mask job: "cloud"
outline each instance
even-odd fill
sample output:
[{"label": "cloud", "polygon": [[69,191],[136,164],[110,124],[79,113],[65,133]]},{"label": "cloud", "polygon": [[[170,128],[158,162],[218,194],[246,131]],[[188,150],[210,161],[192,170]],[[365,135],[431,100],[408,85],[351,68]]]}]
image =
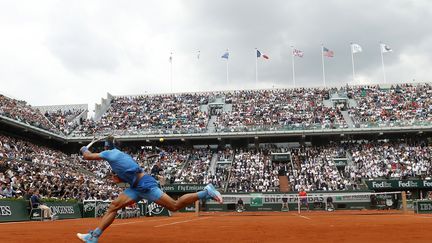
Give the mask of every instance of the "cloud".
[{"label": "cloud", "polygon": [[[428,23],[432,22],[432,3],[428,1],[343,1],[339,0],[321,1],[292,1],[274,0],[264,1],[230,0],[212,1],[91,1],[81,1],[72,2],[56,1],[40,1],[36,4],[29,1],[28,8],[22,8],[18,2],[0,2],[0,26],[4,33],[0,41],[0,74],[3,78],[2,91],[35,104],[90,103],[97,101],[108,92],[115,94],[126,94],[171,92],[169,54],[173,52],[173,79],[172,88],[174,92],[282,87],[290,87],[292,80],[290,45],[294,45],[305,52],[304,58],[296,58],[296,80],[298,86],[313,86],[322,85],[321,43],[335,52],[335,58],[325,58],[327,84],[333,86],[343,85],[352,80],[350,41],[362,45],[364,52],[355,55],[356,73],[362,83],[382,82],[381,56],[379,50],[379,42],[383,41],[395,50],[385,55],[387,80],[392,82],[413,81],[430,81],[432,75],[426,71],[431,64],[431,46],[432,34]],[[270,55],[269,61],[258,60],[259,83],[255,84],[255,47]],[[229,68],[230,81],[226,83],[226,61],[220,57],[228,47],[230,51]],[[196,58],[197,50],[201,51],[200,60]]]}]

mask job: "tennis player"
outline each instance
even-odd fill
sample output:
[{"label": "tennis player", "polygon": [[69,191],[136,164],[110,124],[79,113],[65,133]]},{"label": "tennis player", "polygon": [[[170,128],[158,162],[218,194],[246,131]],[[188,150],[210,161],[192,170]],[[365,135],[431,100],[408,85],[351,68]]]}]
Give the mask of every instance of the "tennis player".
[{"label": "tennis player", "polygon": [[212,184],[208,184],[203,190],[196,193],[192,193],[186,194],[175,200],[165,193],[161,191],[156,180],[150,175],[144,173],[142,168],[133,160],[131,156],[119,150],[115,145],[115,138],[110,135],[105,142],[105,151],[98,153],[93,153],[88,150],[87,146],[82,147],[80,150],[85,160],[106,160],[110,165],[115,174],[112,178],[114,182],[126,182],[130,184],[130,187],[120,194],[118,198],[111,202],[107,211],[99,225],[96,229],[90,231],[86,234],[77,233],[77,237],[84,242],[98,242],[98,238],[101,236],[105,229],[111,225],[115,218],[118,210],[124,207],[144,199],[158,204],[166,208],[171,211],[176,211],[200,199],[213,199],[222,204],[223,200],[220,193],[216,190]]}]

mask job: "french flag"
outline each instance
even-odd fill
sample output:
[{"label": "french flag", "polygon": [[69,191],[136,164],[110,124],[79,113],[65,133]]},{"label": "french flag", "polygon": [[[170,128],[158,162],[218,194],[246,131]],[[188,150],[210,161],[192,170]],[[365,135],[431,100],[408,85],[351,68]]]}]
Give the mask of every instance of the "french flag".
[{"label": "french flag", "polygon": [[255,50],[257,51],[257,58],[260,58],[261,57],[265,59],[269,59],[268,55],[262,54],[259,50]]}]

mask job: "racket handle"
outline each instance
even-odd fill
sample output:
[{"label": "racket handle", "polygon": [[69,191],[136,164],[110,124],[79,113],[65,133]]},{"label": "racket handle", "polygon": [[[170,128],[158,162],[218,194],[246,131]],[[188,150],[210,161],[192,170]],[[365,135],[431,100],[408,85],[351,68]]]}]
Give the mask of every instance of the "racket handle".
[{"label": "racket handle", "polygon": [[86,146],[82,146],[84,147],[81,147],[80,152],[82,153],[86,153],[84,152],[88,151],[88,147]]}]

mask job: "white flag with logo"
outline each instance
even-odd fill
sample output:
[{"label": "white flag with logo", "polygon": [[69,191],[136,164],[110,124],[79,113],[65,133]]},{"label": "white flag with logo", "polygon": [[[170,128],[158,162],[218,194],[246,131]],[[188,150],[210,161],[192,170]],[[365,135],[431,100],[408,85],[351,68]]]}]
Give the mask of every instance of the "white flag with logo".
[{"label": "white flag with logo", "polygon": [[362,52],[362,47],[358,44],[352,43],[351,46],[352,53],[357,53]]},{"label": "white flag with logo", "polygon": [[382,43],[380,44],[381,48],[381,52],[384,53],[390,52],[394,51],[387,45]]}]

